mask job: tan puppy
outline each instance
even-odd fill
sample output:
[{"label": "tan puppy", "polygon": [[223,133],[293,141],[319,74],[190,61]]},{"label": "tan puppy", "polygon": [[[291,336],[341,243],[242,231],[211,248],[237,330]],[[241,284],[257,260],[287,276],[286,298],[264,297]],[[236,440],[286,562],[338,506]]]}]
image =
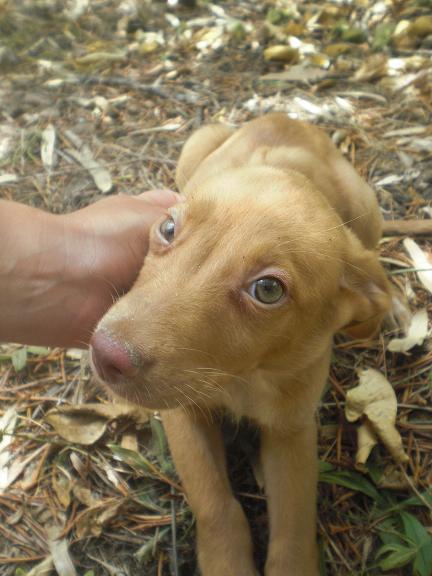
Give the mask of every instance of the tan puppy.
[{"label": "tan puppy", "polygon": [[251,576],[257,574],[253,559],[250,532],[245,516],[228,483],[221,432],[211,414],[216,408],[252,420],[261,429],[261,457],[268,500],[270,538],[265,576],[316,576],[318,572],[315,535],[317,465],[315,411],[328,374],[333,335],[340,330],[359,338],[373,336],[391,302],[389,284],[373,250],[381,235],[381,220],[375,195],[319,128],[288,119],[284,114],[272,114],[250,122],[236,132],[225,126],[208,126],[197,131],[184,146],[178,166],[177,184],[185,199],[152,228],[150,251],[135,286],[113,306],[102,320],[92,340],[94,367],[115,393],[148,408],[160,409],[174,460],[197,520],[199,562],[203,576]]}]

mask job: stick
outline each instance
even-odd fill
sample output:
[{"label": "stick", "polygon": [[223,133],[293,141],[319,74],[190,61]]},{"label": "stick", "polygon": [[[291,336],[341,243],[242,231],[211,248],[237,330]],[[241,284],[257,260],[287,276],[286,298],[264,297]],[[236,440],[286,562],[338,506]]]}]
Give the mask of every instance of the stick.
[{"label": "stick", "polygon": [[426,219],[422,220],[401,220],[383,221],[383,232],[385,236],[392,235],[432,235],[432,219]]}]

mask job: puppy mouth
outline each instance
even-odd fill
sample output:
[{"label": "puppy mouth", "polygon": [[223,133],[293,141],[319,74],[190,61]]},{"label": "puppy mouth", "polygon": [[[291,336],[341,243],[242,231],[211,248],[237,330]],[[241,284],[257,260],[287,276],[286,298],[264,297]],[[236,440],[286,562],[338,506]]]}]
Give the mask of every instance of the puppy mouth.
[{"label": "puppy mouth", "polygon": [[139,378],[139,383],[136,379],[127,378],[119,372],[115,378],[106,378],[94,358],[90,354],[90,366],[98,384],[107,391],[110,396],[122,399],[147,409],[154,410],[174,409],[185,404],[183,401],[178,399],[179,395],[174,393],[171,387],[166,383],[160,385],[157,393],[154,393],[155,386],[148,383],[144,377]]}]

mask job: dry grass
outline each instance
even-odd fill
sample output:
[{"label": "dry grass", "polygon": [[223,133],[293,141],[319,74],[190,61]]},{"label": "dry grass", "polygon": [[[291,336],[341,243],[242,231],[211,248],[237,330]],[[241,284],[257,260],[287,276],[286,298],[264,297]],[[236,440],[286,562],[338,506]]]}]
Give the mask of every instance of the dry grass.
[{"label": "dry grass", "polygon": [[[222,120],[238,124],[267,110],[278,109],[321,124],[376,189],[385,217],[430,217],[432,169],[430,34],[413,33],[391,38],[395,24],[404,19],[411,25],[430,11],[430,1],[390,2],[384,14],[372,0],[347,5],[297,2],[298,13],[281,11],[275,2],[224,2],[216,7],[205,2],[192,10],[168,8],[162,3],[139,2],[135,16],[121,15],[118,2],[96,1],[75,21],[62,12],[63,2],[0,1],[0,66],[2,73],[0,131],[0,179],[1,196],[58,212],[75,209],[102,196],[88,172],[73,160],[68,129],[89,146],[95,159],[109,170],[117,192],[134,194],[153,187],[172,186],[176,158],[187,135],[202,122]],[[0,349],[0,418],[13,406],[17,416],[8,448],[16,478],[0,495],[0,575],[43,574],[41,563],[56,562],[58,574],[70,574],[58,559],[72,557],[78,574],[194,575],[194,524],[172,467],[158,420],[138,425],[133,418],[116,418],[103,423],[104,434],[91,446],[63,440],[46,421],[50,408],[105,400],[91,383],[84,354],[4,345]],[[389,353],[386,348],[391,335],[388,330],[372,343],[338,341],[327,390],[319,414],[322,469],[319,504],[319,526],[323,571],[330,576],[379,575],[385,567],[378,564],[402,547],[413,553],[384,573],[397,576],[421,570],[415,555],[431,531],[432,435],[431,341],[427,340],[408,355]],[[398,426],[410,459],[406,468],[396,467],[383,447],[376,447],[363,474],[354,470],[355,426],[347,423],[343,414],[346,390],[356,384],[355,367],[370,366],[380,369],[395,387],[399,402]],[[245,456],[235,448],[232,458],[233,484],[252,519],[259,561],[262,566],[266,537],[265,502],[250,473]],[[400,273],[410,263],[399,238],[386,238],[381,253],[396,284],[411,297],[411,308],[431,307],[431,299],[413,272]],[[295,59],[304,67],[297,79],[290,64],[265,61],[263,48],[287,42],[290,35],[299,38]],[[42,164],[40,151],[42,134],[49,123],[56,127],[58,162],[51,171]],[[429,548],[430,565],[417,574],[432,574],[432,553]],[[389,544],[386,554],[376,555],[381,546]],[[305,70],[312,71],[308,84],[304,82]],[[161,32],[161,37],[150,37],[148,31]],[[315,54],[308,54],[307,44],[314,46]]]}]

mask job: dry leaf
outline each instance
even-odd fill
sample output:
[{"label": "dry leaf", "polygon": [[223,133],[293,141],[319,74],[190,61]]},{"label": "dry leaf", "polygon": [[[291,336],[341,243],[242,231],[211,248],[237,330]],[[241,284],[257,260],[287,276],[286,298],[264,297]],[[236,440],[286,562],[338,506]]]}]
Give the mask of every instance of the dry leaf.
[{"label": "dry leaf", "polygon": [[59,529],[57,526],[47,530],[48,534],[48,544],[52,557],[53,562],[58,575],[59,576],[77,576],[77,573],[74,567],[74,565],[69,553],[68,543],[66,539],[56,539],[59,533]]},{"label": "dry leaf", "polygon": [[122,448],[130,450],[137,452],[139,451],[138,439],[135,430],[129,428],[123,433],[120,445]]},{"label": "dry leaf", "polygon": [[32,452],[25,458],[21,457],[17,458],[5,468],[5,474],[0,482],[0,493],[2,492],[18,478],[32,461],[36,459],[46,448],[42,446]]},{"label": "dry leaf", "polygon": [[375,80],[381,78],[387,74],[387,56],[382,54],[376,54],[366,59],[366,60],[356,72],[353,77],[354,82],[362,81],[362,82]]},{"label": "dry leaf", "polygon": [[299,52],[297,49],[287,45],[275,45],[268,48],[264,50],[264,59],[268,61],[273,61],[282,62],[290,64],[294,64],[298,62],[299,58]]},{"label": "dry leaf", "polygon": [[48,412],[45,418],[55,429],[58,434],[67,441],[86,445],[90,445],[96,442],[102,437],[106,430],[108,423],[115,419],[124,418],[132,419],[136,424],[140,425],[148,422],[148,413],[143,408],[131,404],[121,403],[115,404],[111,403],[105,404],[92,403],[86,404],[54,408]]},{"label": "dry leaf", "polygon": [[361,465],[365,463],[373,446],[373,436],[384,444],[397,462],[406,462],[409,458],[404,451],[401,437],[395,427],[397,411],[397,398],[392,386],[381,373],[373,369],[366,369],[359,374],[359,386],[347,392],[345,411],[347,420],[351,422],[355,421],[364,416],[366,421],[362,430],[359,434],[359,442],[356,459],[356,464]]},{"label": "dry leaf", "polygon": [[132,420],[137,424],[143,424],[149,421],[149,412],[145,409],[136,405],[123,402],[119,403],[108,403],[104,404],[100,403],[91,403],[76,405],[59,407],[52,410],[47,414],[49,414],[57,412],[71,416],[78,415],[85,415],[89,416],[102,417],[110,421],[115,419],[124,418],[128,418]]},{"label": "dry leaf", "polygon": [[109,62],[113,62],[124,61],[127,57],[127,50],[120,50],[116,52],[101,51],[89,53],[81,57],[75,59],[75,63],[78,65],[85,65],[102,63]]},{"label": "dry leaf", "polygon": [[290,69],[279,72],[266,74],[260,78],[263,81],[297,82],[313,82],[324,78],[327,74],[326,70],[316,67],[306,67],[301,64],[290,67]]},{"label": "dry leaf", "polygon": [[74,496],[77,500],[83,504],[88,507],[92,507],[97,506],[101,503],[100,499],[94,496],[93,495],[90,489],[87,488],[76,483],[73,487],[73,492]]},{"label": "dry leaf", "polygon": [[113,185],[110,173],[95,160],[89,147],[75,134],[70,130],[66,130],[65,135],[69,141],[73,143],[77,150],[72,149],[68,149],[67,153],[85,168],[90,174],[99,190],[104,194],[108,193],[112,190]]},{"label": "dry leaf", "polygon": [[336,57],[346,53],[353,50],[353,45],[348,43],[337,43],[326,46],[324,49],[324,51],[328,56],[332,57]]},{"label": "dry leaf", "polygon": [[10,407],[3,415],[0,419],[0,493],[11,483],[10,478],[10,470],[8,465],[11,457],[11,452],[9,447],[13,440],[13,434],[18,418],[18,413],[14,407]]},{"label": "dry leaf", "polygon": [[32,568],[29,572],[27,572],[26,576],[50,576],[53,572],[54,567],[54,563],[51,555],[45,559]]},{"label": "dry leaf", "polygon": [[402,243],[409,254],[412,260],[414,268],[418,269],[417,275],[420,281],[427,290],[432,294],[432,266],[428,256],[418,245],[414,240],[407,238]]},{"label": "dry leaf", "polygon": [[428,334],[428,315],[426,309],[421,309],[413,315],[408,329],[407,334],[404,338],[393,338],[388,344],[387,349],[392,352],[399,352],[406,353],[417,345],[421,345],[427,336]]},{"label": "dry leaf", "polygon": [[42,133],[41,152],[41,157],[44,167],[49,171],[55,166],[56,160],[55,146],[56,140],[56,132],[54,126],[51,124],[49,124]]},{"label": "dry leaf", "polygon": [[85,445],[92,445],[102,437],[106,430],[108,422],[104,417],[91,414],[83,414],[77,413],[70,415],[65,413],[61,413],[58,409],[54,409],[47,414],[45,419],[49,424],[53,426],[55,430],[61,437],[69,442]]},{"label": "dry leaf", "polygon": [[411,487],[410,486],[405,471],[400,469],[393,464],[385,466],[382,476],[377,480],[377,486],[380,488],[396,490],[405,490]]},{"label": "dry leaf", "polygon": [[70,506],[71,498],[72,482],[69,474],[62,468],[57,467],[57,470],[53,471],[52,478],[52,485],[55,493],[64,510]]},{"label": "dry leaf", "polygon": [[358,445],[356,456],[356,466],[362,466],[367,460],[372,450],[378,441],[376,436],[372,428],[370,423],[366,421],[365,423],[360,426],[357,430],[357,447]]},{"label": "dry leaf", "polygon": [[99,536],[102,532],[103,527],[113,518],[117,515],[122,504],[121,500],[109,504],[102,502],[95,506],[87,509],[78,515],[76,523],[76,532],[79,538],[85,537],[90,535]]},{"label": "dry leaf", "polygon": [[19,179],[17,175],[9,173],[4,173],[0,174],[0,186],[5,185],[11,184],[12,183],[16,183]]}]

